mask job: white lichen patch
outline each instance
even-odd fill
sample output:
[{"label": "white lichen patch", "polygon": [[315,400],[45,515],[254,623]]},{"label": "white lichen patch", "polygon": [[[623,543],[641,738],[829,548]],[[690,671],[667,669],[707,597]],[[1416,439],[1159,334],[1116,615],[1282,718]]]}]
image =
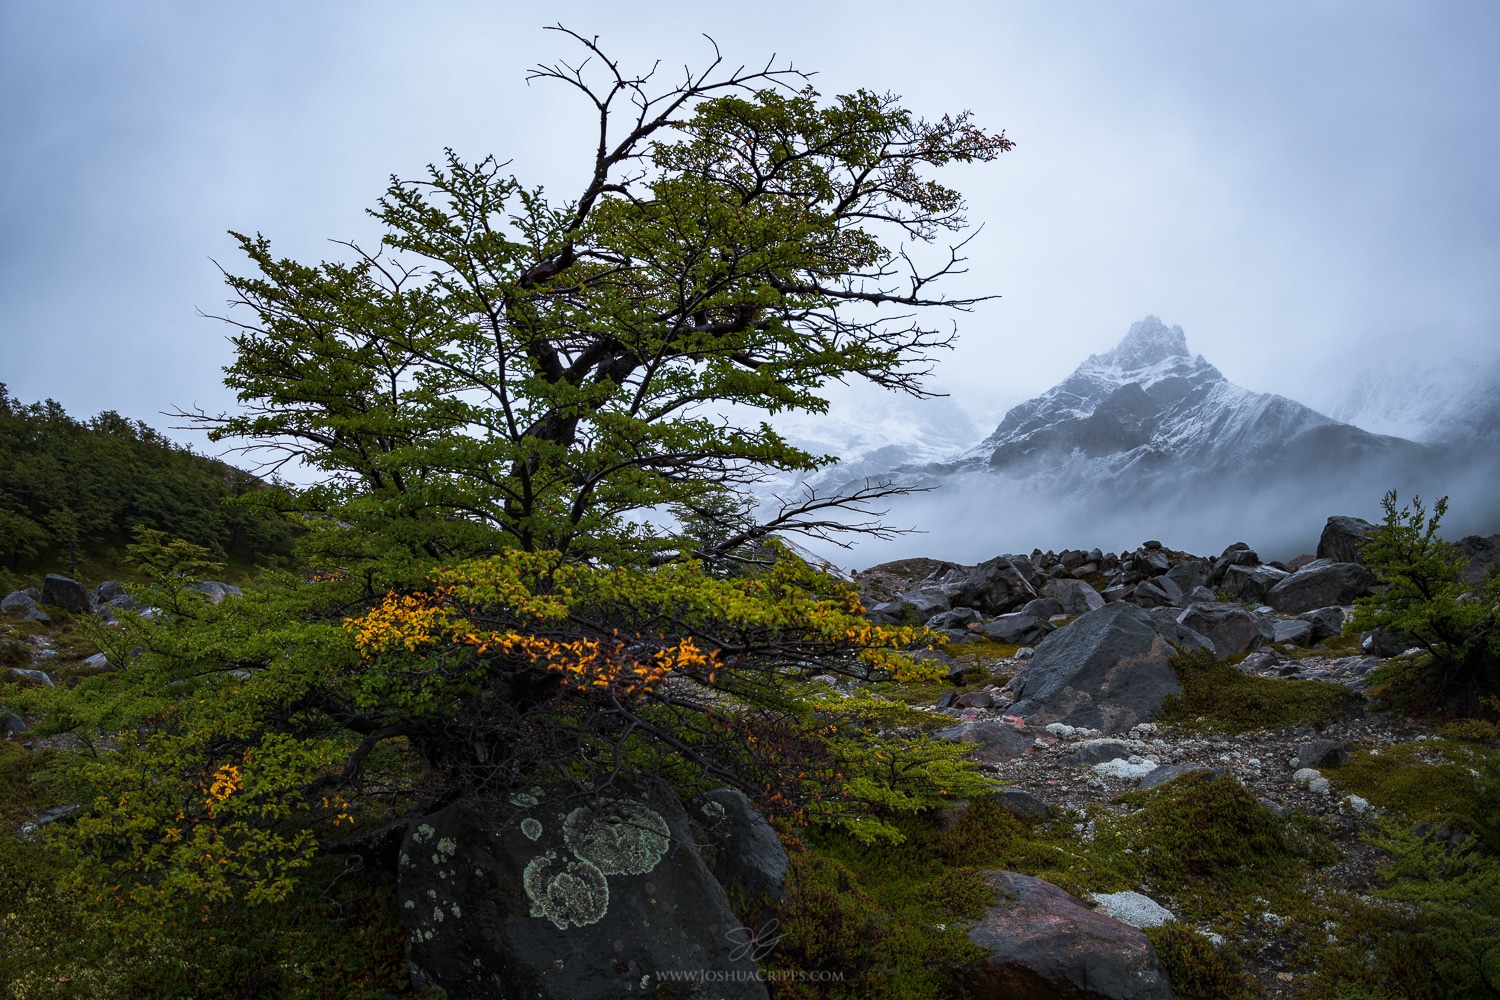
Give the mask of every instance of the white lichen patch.
[{"label": "white lichen patch", "polygon": [[453,855],[456,851],[456,843],[453,839],[445,837],[439,840],[437,844],[437,851],[441,854],[449,856]]},{"label": "white lichen patch", "polygon": [[666,822],[660,814],[641,803],[624,800],[609,800],[590,807],[579,807],[570,813],[564,823],[564,840],[577,856],[607,874],[635,875],[648,873],[655,868],[670,845],[670,832]]},{"label": "white lichen patch", "polygon": [[521,822],[520,827],[523,834],[531,841],[536,841],[541,835],[543,831],[542,823],[533,818],[528,817]]},{"label": "white lichen patch", "polygon": [[529,808],[538,805],[539,801],[536,795],[531,794],[524,792],[517,792],[509,796],[509,801],[514,805],[521,808]]},{"label": "white lichen patch", "polygon": [[580,927],[595,923],[607,913],[609,895],[606,877],[598,867],[585,860],[560,862],[555,851],[534,858],[527,866],[523,874],[523,886],[532,904],[531,913],[532,917],[546,917],[560,930],[566,930],[571,925]]},{"label": "white lichen patch", "polygon": [[427,824],[421,824],[412,836],[412,840],[417,843],[422,843],[432,838],[435,834],[435,829],[431,826]]},{"label": "white lichen patch", "polygon": [[701,806],[701,811],[711,819],[716,820],[724,818],[725,814],[725,809],[723,805],[716,801],[710,800]]}]

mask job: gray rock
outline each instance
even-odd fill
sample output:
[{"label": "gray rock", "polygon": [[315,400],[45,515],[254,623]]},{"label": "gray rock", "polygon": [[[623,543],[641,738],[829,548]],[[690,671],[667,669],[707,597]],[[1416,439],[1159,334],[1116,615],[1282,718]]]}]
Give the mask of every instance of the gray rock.
[{"label": "gray rock", "polygon": [[1381,629],[1373,629],[1361,632],[1361,650],[1368,654],[1381,657],[1389,657],[1398,655],[1412,646],[1411,640],[1403,634],[1391,630]]},{"label": "gray rock", "polygon": [[1093,739],[1080,742],[1073,751],[1063,757],[1062,761],[1066,766],[1077,767],[1088,767],[1117,759],[1128,759],[1135,752],[1122,741],[1110,739]]},{"label": "gray rock", "polygon": [[1027,727],[1013,725],[1000,718],[992,718],[960,723],[961,724],[937,732],[935,737],[953,742],[973,743],[977,746],[969,755],[974,760],[989,764],[996,764],[1019,758],[1032,748],[1039,733]]},{"label": "gray rock", "polygon": [[988,709],[994,707],[994,699],[987,691],[970,691],[958,695],[952,703],[955,707],[964,708]]},{"label": "gray rock", "polygon": [[1289,575],[1284,571],[1265,565],[1249,566],[1233,565],[1227,569],[1222,580],[1222,587],[1234,600],[1258,604],[1266,603],[1266,594]]},{"label": "gray rock", "polygon": [[1346,616],[1342,607],[1330,606],[1302,613],[1297,616],[1297,620],[1310,623],[1313,627],[1313,642],[1318,642],[1341,633]]},{"label": "gray rock", "polygon": [[996,892],[996,901],[969,931],[969,941],[985,951],[985,957],[962,974],[964,987],[975,1000],[1170,1000],[1172,993],[1166,973],[1144,933],[1096,911],[1057,886],[1037,878],[1009,872],[991,872],[985,877]]},{"label": "gray rock", "polygon": [[1123,601],[1131,589],[1123,584],[1116,584],[1106,588],[1101,594],[1101,597],[1108,603],[1113,603]]},{"label": "gray rock", "polygon": [[10,673],[15,676],[41,684],[47,687],[56,687],[53,679],[47,672],[38,669],[12,668]]},{"label": "gray rock", "polygon": [[30,730],[22,717],[0,706],[0,734],[9,735],[22,735]]},{"label": "gray rock", "polygon": [[1184,606],[1190,606],[1194,604],[1207,603],[1213,603],[1217,602],[1217,596],[1205,586],[1200,586],[1194,588],[1185,595],[1184,600]]},{"label": "gray rock", "polygon": [[1348,516],[1330,516],[1327,521],[1320,537],[1316,552],[1317,558],[1339,563],[1357,563],[1363,565],[1364,561],[1360,551],[1361,544],[1375,531],[1376,526],[1360,518]]},{"label": "gray rock", "polygon": [[1463,538],[1457,543],[1458,547],[1470,560],[1468,564],[1461,572],[1461,577],[1467,584],[1476,585],[1484,581],[1500,564],[1500,535],[1483,536],[1471,535]]},{"label": "gray rock", "polygon": [[962,679],[965,672],[965,666],[951,656],[939,650],[924,650],[912,651],[909,655],[914,662],[935,661],[943,665],[947,670],[947,676],[949,680]]},{"label": "gray rock", "polygon": [[1030,561],[1020,556],[1000,556],[977,565],[962,582],[954,599],[954,604],[975,608],[986,614],[996,615],[1008,612],[1023,605],[1038,596],[1030,580]]},{"label": "gray rock", "polygon": [[1009,711],[1039,725],[1055,722],[1123,734],[1134,725],[1154,719],[1166,697],[1182,690],[1168,659],[1176,653],[1147,612],[1128,603],[1116,603],[1089,613],[1040,642],[1029,662],[1014,676],[1008,687],[1017,698]]},{"label": "gray rock", "polygon": [[1212,564],[1208,560],[1190,557],[1182,560],[1172,566],[1165,575],[1177,585],[1180,590],[1186,594],[1199,587],[1206,587],[1212,579]]},{"label": "gray rock", "polygon": [[1289,621],[1283,620],[1274,622],[1274,641],[1278,644],[1289,643],[1300,646],[1311,646],[1315,641],[1315,626],[1310,622],[1294,619]]},{"label": "gray rock", "polygon": [[691,804],[694,817],[707,833],[710,843],[703,848],[705,860],[721,886],[746,901],[763,898],[775,904],[785,896],[785,879],[789,866],[788,856],[774,830],[741,790],[730,788],[721,788],[701,795]]},{"label": "gray rock", "polygon": [[1025,613],[1013,613],[999,616],[981,627],[979,631],[984,635],[998,642],[1008,644],[1030,644],[1038,642],[1052,631],[1053,627],[1045,620]]},{"label": "gray rock", "polygon": [[1227,547],[1218,559],[1214,560],[1209,585],[1216,586],[1221,584],[1230,566],[1255,566],[1261,564],[1258,556],[1245,542],[1238,542]]},{"label": "gray rock", "polygon": [[51,618],[35,603],[41,594],[32,587],[25,590],[15,591],[6,596],[0,603],[0,609],[8,613],[17,614],[24,620],[32,620],[50,624]]},{"label": "gray rock", "polygon": [[70,578],[54,574],[47,574],[44,579],[44,584],[40,603],[59,608],[77,614],[86,613],[91,610],[90,594],[83,584]]},{"label": "gray rock", "polygon": [[1319,559],[1281,580],[1266,593],[1266,602],[1283,613],[1298,614],[1334,605],[1347,605],[1367,593],[1375,581],[1374,575],[1361,564],[1349,562],[1335,562]]},{"label": "gray rock", "polygon": [[1079,616],[1104,606],[1106,599],[1088,583],[1082,580],[1054,580],[1047,583],[1042,589],[1042,593],[1057,600],[1062,608],[1061,613]]},{"label": "gray rock", "polygon": [[41,598],[41,592],[34,588],[27,588],[10,592],[0,603],[0,610],[8,611],[17,608],[23,608],[35,605]]},{"label": "gray rock", "polygon": [[1013,816],[1025,822],[1038,822],[1047,820],[1052,810],[1045,802],[1033,795],[1022,790],[1012,788],[1003,790],[994,796],[994,801]]},{"label": "gray rock", "polygon": [[1184,594],[1181,588],[1166,575],[1152,579],[1143,581],[1136,586],[1127,599],[1141,607],[1148,608],[1177,606],[1182,603]]},{"label": "gray rock", "polygon": [[926,627],[937,630],[958,630],[965,629],[971,624],[978,623],[981,619],[981,615],[975,609],[964,607],[956,607],[942,613],[935,615],[925,623]]},{"label": "gray rock", "polygon": [[1137,785],[1137,789],[1147,789],[1157,787],[1189,773],[1210,771],[1209,767],[1196,763],[1184,763],[1180,764],[1159,766],[1141,778]]},{"label": "gray rock", "polygon": [[93,595],[95,603],[101,605],[108,604],[112,601],[122,598],[128,599],[128,594],[120,583],[114,580],[102,581],[96,588]]},{"label": "gray rock", "polygon": [[763,1000],[767,995],[745,943],[754,937],[735,919],[724,892],[697,851],[683,809],[668,789],[653,785],[648,793],[592,801],[517,794],[508,805],[483,807],[463,800],[411,823],[401,849],[396,893],[410,943],[408,952],[414,987],[442,989],[450,1000],[521,996],[537,1000],[602,1000],[655,991],[657,970],[707,970],[715,976],[714,995],[731,1000]]},{"label": "gray rock", "polygon": [[219,604],[225,597],[232,596],[237,597],[242,595],[242,588],[217,581],[200,581],[189,585],[187,589],[203,594],[212,604]]},{"label": "gray rock", "polygon": [[1299,768],[1311,768],[1338,767],[1348,762],[1349,754],[1342,744],[1333,740],[1319,739],[1300,745],[1296,755]]},{"label": "gray rock", "polygon": [[1212,645],[1217,658],[1221,660],[1257,649],[1274,639],[1274,629],[1264,617],[1235,604],[1194,604],[1181,612],[1177,619],[1179,624],[1206,638]]},{"label": "gray rock", "polygon": [[1044,621],[1054,616],[1066,614],[1061,602],[1054,598],[1045,596],[1032,600],[1025,605],[1016,613],[1030,615]]}]

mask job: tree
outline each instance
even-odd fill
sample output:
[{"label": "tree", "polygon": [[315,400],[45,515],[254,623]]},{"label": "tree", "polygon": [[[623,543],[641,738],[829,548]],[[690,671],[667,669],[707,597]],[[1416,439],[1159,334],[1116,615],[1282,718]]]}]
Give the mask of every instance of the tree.
[{"label": "tree", "polygon": [[[718,61],[658,95],[605,59],[603,85],[566,66],[538,68],[534,77],[570,83],[594,103],[600,139],[590,182],[579,199],[556,207],[487,160],[468,167],[452,156],[420,183],[393,182],[374,214],[388,227],[381,250],[311,267],[273,258],[263,238],[240,239],[260,274],[227,279],[256,319],[240,326],[228,379],[250,412],[206,420],[218,438],[240,436],[310,462],[327,480],[290,497],[307,518],[326,564],[314,580],[269,573],[241,597],[211,605],[187,585],[208,552],[143,531],[131,553],[157,584],[139,598],[161,615],[122,614],[119,633],[99,633],[119,671],[85,679],[74,688],[25,690],[15,704],[46,713],[46,730],[118,733],[116,753],[71,758],[92,807],[64,834],[94,859],[83,885],[140,911],[177,898],[213,907],[284,898],[325,841],[463,796],[496,799],[539,785],[595,796],[649,772],[683,789],[735,783],[786,814],[843,826],[865,839],[900,838],[889,817],[987,788],[959,744],[909,738],[932,718],[879,698],[835,696],[812,676],[937,680],[946,668],[904,655],[936,635],[870,624],[854,588],[806,565],[769,534],[832,531],[887,487],[789,502],[757,523],[739,493],[763,468],[813,468],[825,460],[790,446],[765,425],[706,413],[717,404],[748,410],[820,409],[826,379],[855,376],[918,393],[925,355],[948,338],[910,318],[910,310],[968,307],[926,290],[960,264],[957,247],[929,274],[876,236],[882,226],[922,243],[964,228],[959,195],[920,175],[920,167],[992,158],[1011,145],[958,117],[923,123],[888,97],[861,91],[823,106],[792,69],[720,73]],[[669,506],[681,511],[681,536],[652,534],[641,512]],[[704,567],[749,545],[758,555],[742,573]]]},{"label": "tree", "polygon": [[[792,67],[727,71],[718,51],[705,69],[658,88],[655,70],[632,76],[590,39],[557,27],[586,51],[584,63],[537,66],[528,78],[572,86],[591,108],[597,141],[584,190],[562,203],[523,183],[492,157],[466,164],[452,152],[421,181],[393,181],[372,212],[386,230],[374,252],[347,242],[350,260],[307,265],[274,257],[267,239],[235,234],[257,273],[225,277],[252,320],[234,320],[236,357],[226,379],[248,411],[235,416],[186,415],[211,429],[211,437],[274,450],[273,464],[298,458],[327,475],[323,484],[300,494],[296,505],[325,530],[324,548],[345,558],[401,550],[418,559],[450,560],[516,548],[619,563],[660,560],[688,550],[713,559],[775,532],[881,531],[870,503],[902,491],[878,484],[841,496],[802,495],[761,523],[742,519],[744,489],[769,470],[813,470],[833,460],[793,447],[756,415],[827,409],[819,390],[829,379],[862,378],[893,390],[920,394],[930,355],[953,336],[919,319],[933,309],[964,310],[979,300],[944,298],[933,286],[961,269],[961,240],[924,270],[906,247],[933,244],[966,228],[961,195],[923,174],[924,169],[995,158],[1013,143],[976,127],[967,112],[930,121],[915,117],[893,97],[861,90],[826,103]],[[697,522],[721,525],[707,546],[649,526],[647,511],[669,509]]]},{"label": "tree", "polygon": [[1500,683],[1500,579],[1494,575],[1477,585],[1467,583],[1461,575],[1470,560],[1460,549],[1437,534],[1447,507],[1447,497],[1438,500],[1429,516],[1419,497],[1402,507],[1394,489],[1383,496],[1384,519],[1361,548],[1364,560],[1384,585],[1377,593],[1359,600],[1353,627],[1360,629],[1382,629],[1404,636],[1411,644],[1424,649],[1428,657],[1405,683],[1419,699],[1467,702],[1472,709],[1477,695],[1494,691]]}]

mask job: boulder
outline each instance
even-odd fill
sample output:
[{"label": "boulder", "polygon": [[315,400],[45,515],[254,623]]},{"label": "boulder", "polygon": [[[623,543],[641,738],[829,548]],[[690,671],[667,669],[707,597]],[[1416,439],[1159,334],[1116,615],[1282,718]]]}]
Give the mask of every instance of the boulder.
[{"label": "boulder", "polygon": [[1500,535],[1484,536],[1473,535],[1464,537],[1457,543],[1458,547],[1470,560],[1468,564],[1461,572],[1461,577],[1467,584],[1476,585],[1484,581],[1500,563]]},{"label": "boulder", "polygon": [[1063,757],[1062,764],[1074,767],[1089,767],[1117,759],[1127,759],[1132,756],[1133,750],[1122,741],[1111,739],[1091,739],[1079,743],[1073,751]]},{"label": "boulder", "polygon": [[188,585],[187,589],[203,594],[212,604],[219,604],[226,596],[242,596],[242,588],[217,581],[200,581]]},{"label": "boulder", "polygon": [[1053,627],[1044,619],[1024,613],[1013,613],[999,616],[981,627],[979,631],[984,635],[1000,643],[1017,645],[1037,643],[1052,631]]},{"label": "boulder", "polygon": [[1031,601],[1019,609],[1017,613],[1030,615],[1045,621],[1055,616],[1067,614],[1060,601],[1052,597],[1044,596]]},{"label": "boulder", "polygon": [[1316,553],[1317,558],[1339,563],[1364,563],[1360,550],[1362,543],[1376,530],[1376,526],[1360,518],[1348,516],[1330,516],[1327,521],[1318,542]]},{"label": "boulder", "polygon": [[694,817],[707,833],[708,843],[701,846],[707,864],[721,887],[744,900],[765,899],[775,904],[785,896],[785,880],[789,865],[788,856],[774,830],[743,792],[733,788],[722,788],[705,793],[692,802]]},{"label": "boulder", "polygon": [[1298,769],[1311,768],[1338,767],[1348,762],[1349,755],[1343,744],[1332,740],[1320,739],[1307,742],[1299,746],[1296,757]]},{"label": "boulder", "polygon": [[25,734],[29,729],[23,718],[3,707],[0,707],[0,734],[7,736]]},{"label": "boulder", "polygon": [[25,620],[32,620],[50,624],[51,619],[36,603],[41,594],[33,588],[11,592],[0,603],[0,610],[18,615]]},{"label": "boulder", "polygon": [[62,609],[77,614],[87,613],[91,608],[90,594],[83,584],[70,578],[54,574],[46,574],[40,603]]},{"label": "boulder", "polygon": [[952,703],[955,707],[964,708],[988,709],[994,707],[994,699],[986,690],[966,692],[957,696]]},{"label": "boulder", "polygon": [[965,673],[965,666],[950,655],[939,650],[929,650],[925,649],[914,651],[908,654],[914,662],[935,661],[945,667],[947,672],[947,679],[951,681],[960,681]]},{"label": "boulder", "polygon": [[1042,590],[1043,595],[1055,598],[1061,605],[1061,613],[1079,616],[1104,606],[1106,599],[1084,580],[1054,580],[1047,583]]},{"label": "boulder", "polygon": [[48,687],[55,687],[55,683],[52,677],[45,671],[39,669],[17,668],[12,668],[10,672],[13,676]]},{"label": "boulder", "polygon": [[1173,565],[1164,576],[1176,584],[1180,590],[1186,594],[1198,587],[1205,587],[1211,582],[1213,565],[1208,560],[1196,558],[1186,558]]},{"label": "boulder", "polygon": [[1298,620],[1310,623],[1313,627],[1313,643],[1318,642],[1341,633],[1346,616],[1342,607],[1332,606],[1301,613],[1297,616]]},{"label": "boulder", "polygon": [[1166,575],[1152,579],[1143,581],[1134,588],[1126,599],[1141,607],[1147,608],[1179,606],[1182,602],[1184,594],[1180,587]]},{"label": "boulder", "polygon": [[1016,818],[1026,822],[1039,822],[1047,819],[1051,811],[1050,807],[1043,801],[1035,796],[1020,789],[1008,788],[994,795],[995,802]]},{"label": "boulder", "polygon": [[971,624],[978,623],[981,619],[981,615],[975,609],[964,607],[956,607],[936,615],[926,621],[926,627],[940,630],[965,629]]},{"label": "boulder", "polygon": [[1227,568],[1222,580],[1222,586],[1233,600],[1258,604],[1266,604],[1266,596],[1270,589],[1286,578],[1290,574],[1266,565],[1248,566],[1233,565]]},{"label": "boulder", "polygon": [[1143,932],[1096,911],[1062,889],[1044,880],[1009,872],[991,872],[985,877],[997,894],[996,901],[969,931],[969,941],[985,951],[985,956],[963,973],[968,996],[981,1000],[1170,1000],[1172,993],[1167,976],[1152,945]]},{"label": "boulder", "polygon": [[977,761],[992,765],[1019,758],[1032,748],[1039,734],[1028,727],[1014,725],[1001,719],[993,718],[963,722],[956,726],[939,731],[934,735],[938,738],[954,742],[975,743],[976,747],[968,756]]},{"label": "boulder", "polygon": [[1056,722],[1118,734],[1155,717],[1166,697],[1182,690],[1169,661],[1175,652],[1146,611],[1127,603],[1115,603],[1091,612],[1045,638],[1007,687],[1017,698],[1010,711],[1038,725]]},{"label": "boulder", "polygon": [[1207,603],[1213,603],[1217,601],[1217,596],[1205,586],[1199,586],[1194,588],[1184,596],[1183,605],[1190,606],[1194,604]]},{"label": "boulder", "polygon": [[954,599],[955,604],[974,608],[986,614],[996,615],[1008,612],[1035,598],[1037,594],[1030,581],[1030,561],[1022,557],[1000,556],[977,565],[961,583]]},{"label": "boulder", "polygon": [[1409,637],[1396,631],[1377,628],[1361,632],[1361,650],[1371,656],[1388,657],[1399,655],[1414,644]]},{"label": "boulder", "polygon": [[1281,580],[1266,593],[1266,602],[1283,613],[1297,614],[1334,605],[1346,605],[1367,593],[1375,582],[1375,576],[1361,564],[1349,562],[1335,562],[1319,559]]},{"label": "boulder", "polygon": [[408,936],[411,974],[415,989],[441,989],[450,1000],[519,996],[540,1000],[601,1000],[640,993],[655,995],[658,971],[679,970],[713,976],[716,997],[763,1000],[767,995],[745,943],[754,936],[735,919],[725,894],[697,850],[684,811],[670,790],[655,784],[645,791],[584,797],[553,795],[540,789],[512,795],[507,803],[456,802],[409,825],[399,858],[397,896]]},{"label": "boulder", "polygon": [[1211,770],[1202,764],[1192,763],[1181,764],[1158,766],[1140,779],[1137,785],[1137,789],[1148,789],[1162,785],[1186,774]]},{"label": "boulder", "polygon": [[1258,648],[1274,640],[1274,630],[1265,618],[1235,603],[1194,604],[1179,614],[1177,620],[1180,625],[1204,637],[1211,643],[1217,659],[1223,660]]},{"label": "boulder", "polygon": [[1230,566],[1255,566],[1260,564],[1258,554],[1249,548],[1245,542],[1238,542],[1228,546],[1213,564],[1209,584],[1215,586],[1222,582]]},{"label": "boulder", "polygon": [[1311,646],[1315,641],[1315,626],[1310,622],[1294,619],[1274,621],[1274,641],[1278,644],[1288,643],[1299,646]]}]

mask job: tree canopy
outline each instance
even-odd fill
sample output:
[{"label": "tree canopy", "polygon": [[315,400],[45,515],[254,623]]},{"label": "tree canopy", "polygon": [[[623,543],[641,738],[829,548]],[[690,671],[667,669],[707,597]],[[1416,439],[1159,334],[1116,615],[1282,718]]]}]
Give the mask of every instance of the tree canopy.
[{"label": "tree canopy", "polygon": [[[238,439],[308,463],[326,478],[297,499],[301,510],[326,515],[327,547],[344,555],[402,550],[418,558],[451,560],[510,548],[627,563],[692,551],[713,557],[773,532],[831,532],[890,490],[877,485],[844,497],[800,496],[760,523],[746,516],[745,488],[768,470],[813,470],[833,460],[792,446],[763,420],[781,411],[825,411],[821,387],[833,379],[861,378],[897,391],[920,393],[932,350],[949,344],[952,333],[923,319],[933,309],[965,309],[976,300],[944,298],[935,285],[961,269],[963,198],[924,172],[951,164],[992,160],[1013,143],[974,125],[967,113],[922,120],[891,96],[860,90],[825,102],[793,68],[727,71],[719,57],[673,84],[658,84],[655,71],[632,76],[587,38],[569,33],[589,56],[583,65],[539,65],[530,79],[572,86],[592,113],[582,127],[598,137],[582,191],[561,201],[517,178],[494,156],[469,164],[451,152],[421,180],[392,182],[371,213],[385,228],[377,249],[346,243],[347,260],[309,264],[276,258],[265,236],[236,236],[255,272],[225,275],[233,291],[236,359],[226,373],[246,412],[229,416],[196,415],[219,440]],[[717,527],[707,549],[646,516],[662,510]],[[913,249],[950,241],[925,270]]]}]

